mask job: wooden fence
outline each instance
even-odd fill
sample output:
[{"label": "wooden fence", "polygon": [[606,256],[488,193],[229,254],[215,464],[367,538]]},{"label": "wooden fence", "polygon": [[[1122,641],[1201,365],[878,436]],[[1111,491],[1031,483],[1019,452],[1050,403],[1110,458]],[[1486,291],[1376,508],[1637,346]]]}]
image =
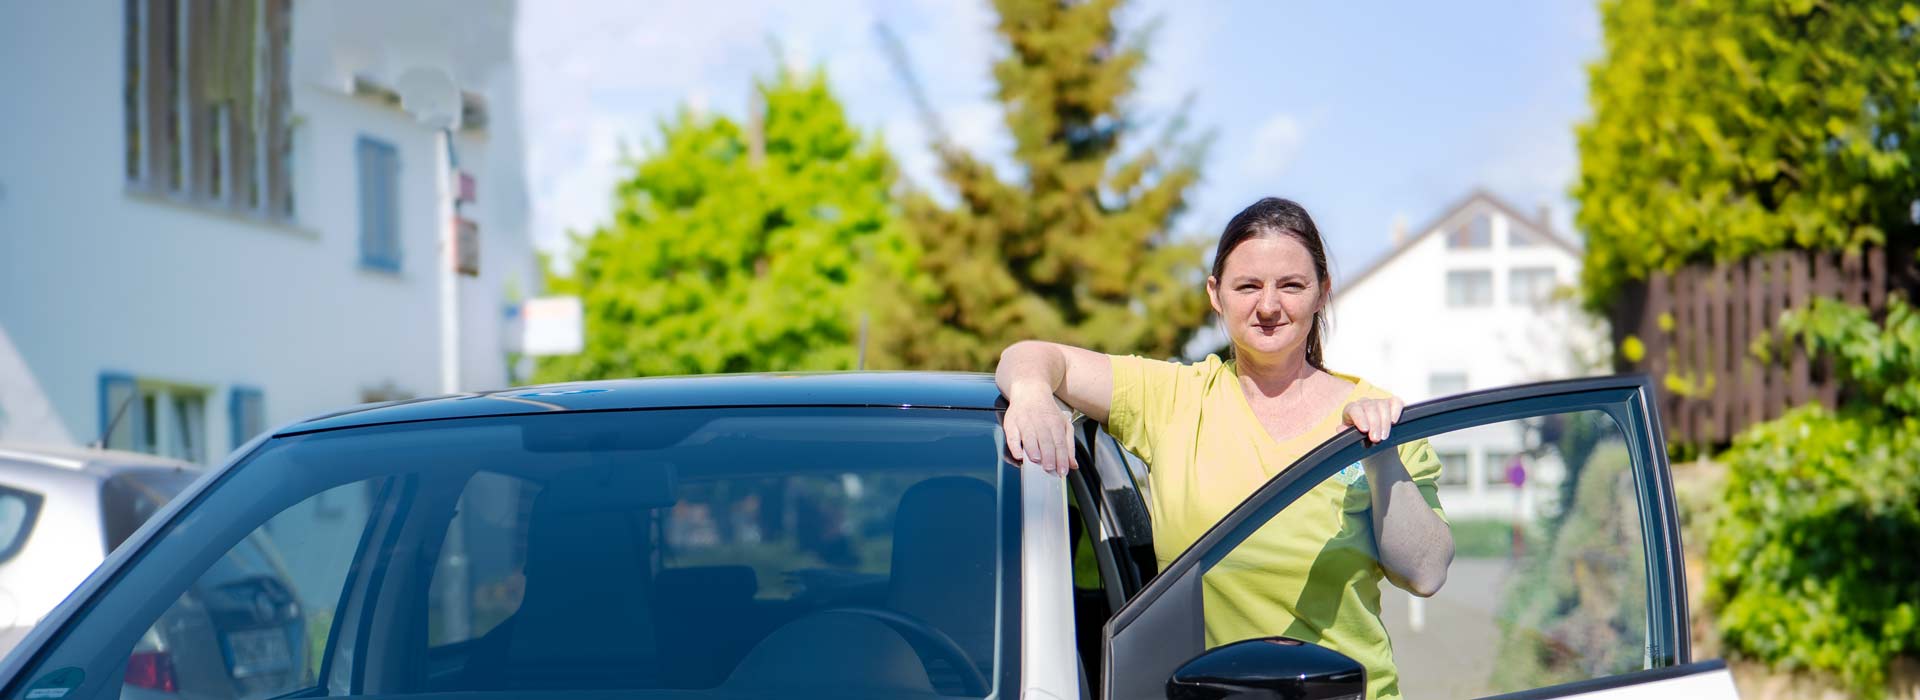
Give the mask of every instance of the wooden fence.
[{"label": "wooden fence", "polygon": [[[1815,400],[1833,407],[1840,399],[1841,383],[1828,360],[1809,358],[1800,342],[1785,343],[1777,327],[1782,311],[1807,307],[1815,297],[1835,298],[1883,313],[1891,288],[1887,250],[1878,248],[1852,254],[1784,250],[1738,262],[1691,266],[1670,274],[1658,274],[1629,290],[1611,316],[1615,348],[1623,348],[1629,335],[1638,339],[1645,351],[1637,363],[1616,357],[1616,369],[1648,373],[1662,386],[1660,409],[1670,443],[1723,445],[1747,426],[1775,418],[1794,406]],[[1750,350],[1758,338],[1772,347],[1771,359],[1763,361]]]}]

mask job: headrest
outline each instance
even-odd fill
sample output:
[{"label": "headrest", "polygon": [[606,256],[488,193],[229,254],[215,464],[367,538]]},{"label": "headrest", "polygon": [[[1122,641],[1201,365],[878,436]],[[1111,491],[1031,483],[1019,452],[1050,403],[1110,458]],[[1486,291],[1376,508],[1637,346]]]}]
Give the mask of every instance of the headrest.
[{"label": "headrest", "polygon": [[947,476],[929,479],[910,487],[902,497],[895,519],[888,603],[893,609],[919,618],[951,636],[983,670],[992,668],[997,544],[997,492],[992,485],[972,477]]},{"label": "headrest", "polygon": [[548,482],[536,498],[528,527],[524,598],[517,614],[508,661],[509,665],[570,663],[607,656],[625,663],[652,657],[654,635],[651,614],[650,546],[645,510],[621,511],[605,507],[612,502],[600,492],[606,483],[585,469]]}]

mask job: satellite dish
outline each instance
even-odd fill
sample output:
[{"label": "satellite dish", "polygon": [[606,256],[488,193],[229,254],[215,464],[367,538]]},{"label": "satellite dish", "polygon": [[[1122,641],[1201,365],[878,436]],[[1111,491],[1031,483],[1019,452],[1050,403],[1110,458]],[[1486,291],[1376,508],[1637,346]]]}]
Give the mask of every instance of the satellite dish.
[{"label": "satellite dish", "polygon": [[398,79],[396,89],[400,96],[403,109],[422,124],[434,129],[451,129],[459,127],[462,108],[461,97],[457,86],[449,73],[441,68],[415,68],[409,70]]}]

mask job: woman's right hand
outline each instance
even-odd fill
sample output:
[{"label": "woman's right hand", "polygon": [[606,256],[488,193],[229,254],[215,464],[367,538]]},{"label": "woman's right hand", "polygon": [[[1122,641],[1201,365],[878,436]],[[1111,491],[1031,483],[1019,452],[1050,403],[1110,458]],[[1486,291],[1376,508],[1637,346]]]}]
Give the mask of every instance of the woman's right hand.
[{"label": "woman's right hand", "polygon": [[1053,394],[1043,385],[1018,388],[1008,393],[1008,407],[1004,415],[1003,426],[1009,452],[1017,463],[1030,461],[1052,474],[1064,475],[1068,469],[1076,468],[1075,442],[1070,421]]}]

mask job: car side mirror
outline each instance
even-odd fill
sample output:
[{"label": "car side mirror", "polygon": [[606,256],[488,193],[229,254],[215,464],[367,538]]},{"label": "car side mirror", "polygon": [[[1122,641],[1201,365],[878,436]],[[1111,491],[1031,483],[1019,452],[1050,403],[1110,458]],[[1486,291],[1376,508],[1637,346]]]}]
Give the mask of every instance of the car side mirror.
[{"label": "car side mirror", "polygon": [[1183,664],[1167,682],[1167,697],[1171,700],[1213,700],[1267,698],[1278,700],[1359,700],[1365,697],[1367,685],[1365,669],[1360,663],[1341,653],[1313,644],[1285,637],[1272,637],[1238,642],[1209,650]]}]

